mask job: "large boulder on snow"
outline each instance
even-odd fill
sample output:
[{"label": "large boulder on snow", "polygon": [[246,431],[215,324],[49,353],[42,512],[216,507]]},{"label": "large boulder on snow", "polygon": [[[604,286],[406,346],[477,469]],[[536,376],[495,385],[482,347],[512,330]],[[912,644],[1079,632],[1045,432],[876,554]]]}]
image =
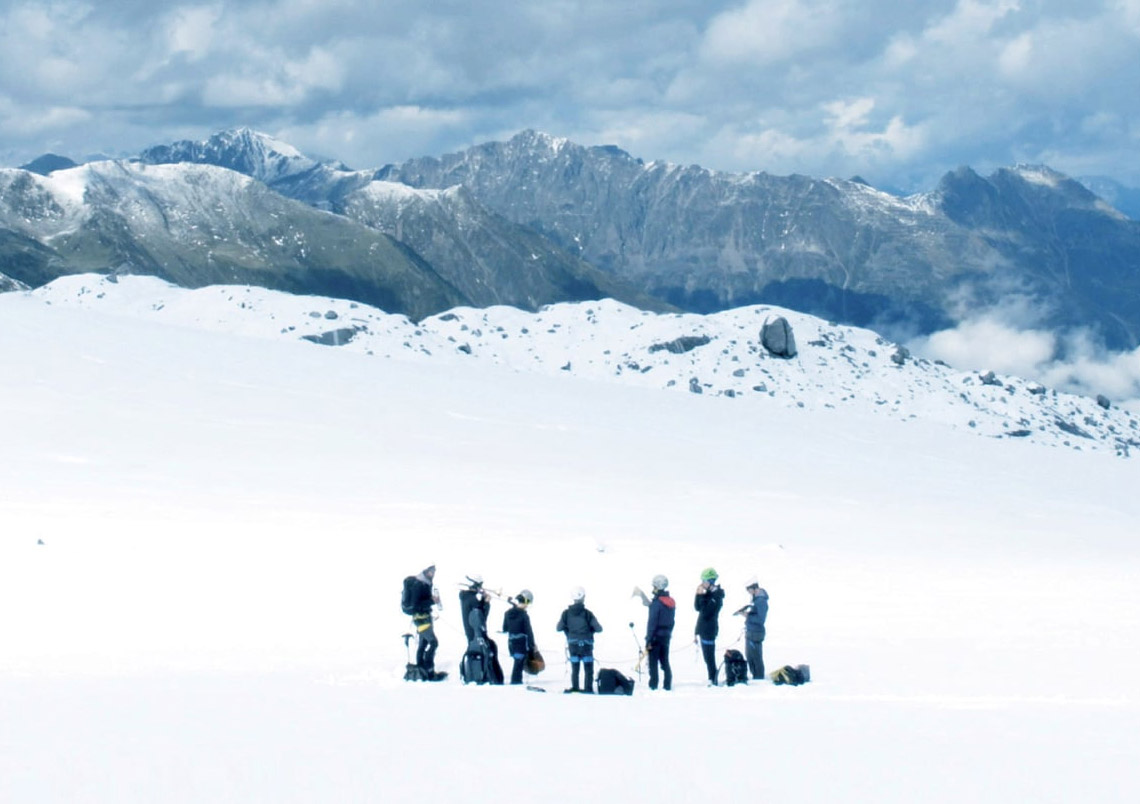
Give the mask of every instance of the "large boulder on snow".
[{"label": "large boulder on snow", "polygon": [[796,356],[797,352],[792,327],[784,317],[780,316],[773,319],[766,320],[762,327],[760,335],[761,343],[766,350],[773,356],[788,359]]}]

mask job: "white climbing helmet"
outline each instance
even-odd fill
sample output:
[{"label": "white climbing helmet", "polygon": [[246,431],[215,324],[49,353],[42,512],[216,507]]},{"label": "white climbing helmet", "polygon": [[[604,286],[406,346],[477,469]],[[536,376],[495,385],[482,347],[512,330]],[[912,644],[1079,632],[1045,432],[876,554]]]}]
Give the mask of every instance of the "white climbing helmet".
[{"label": "white climbing helmet", "polygon": [[572,592],[572,598],[574,602],[579,602],[584,600],[585,596],[585,592],[584,588],[579,586],[574,588]]},{"label": "white climbing helmet", "polygon": [[668,579],[665,575],[659,574],[652,579],[652,587],[654,591],[663,591],[667,589],[669,583]]}]

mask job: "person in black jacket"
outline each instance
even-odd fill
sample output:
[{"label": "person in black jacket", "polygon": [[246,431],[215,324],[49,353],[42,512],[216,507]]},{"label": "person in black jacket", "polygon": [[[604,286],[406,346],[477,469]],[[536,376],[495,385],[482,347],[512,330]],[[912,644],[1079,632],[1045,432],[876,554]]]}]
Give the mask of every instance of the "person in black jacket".
[{"label": "person in black jacket", "polygon": [[[573,602],[562,614],[557,626],[557,630],[566,634],[571,665],[572,687],[565,692],[583,692],[592,694],[594,690],[593,683],[594,677],[593,658],[594,634],[602,631],[602,627],[592,612],[584,607],[585,590],[578,586],[573,593]],[[585,664],[585,688],[579,689],[580,665]]]},{"label": "person in black jacket", "polygon": [[668,592],[668,579],[663,575],[656,575],[652,581],[653,599],[650,604],[645,641],[645,647],[649,660],[649,689],[656,690],[658,686],[658,671],[659,665],[663,675],[663,689],[667,691],[671,690],[672,676],[669,658],[669,647],[675,623],[675,602]]},{"label": "person in black jacket", "polygon": [[694,641],[700,644],[708,673],[709,685],[716,686],[718,673],[716,658],[715,642],[719,629],[718,617],[723,604],[725,592],[717,583],[718,576],[714,568],[708,567],[701,574],[701,583],[696,590],[695,601],[695,609],[698,613]]},{"label": "person in black jacket", "polygon": [[416,664],[422,671],[425,678],[432,680],[438,678],[434,666],[434,656],[439,643],[433,629],[432,606],[440,602],[439,595],[433,587],[433,581],[436,570],[433,564],[415,576],[408,576],[404,583],[404,591],[405,611],[410,612],[415,627],[419,636],[416,657]]},{"label": "person in black jacket", "polygon": [[459,591],[459,596],[462,624],[468,644],[484,633],[477,633],[471,622],[471,610],[479,610],[484,627],[488,619],[490,608],[489,596],[483,588],[483,579],[480,574],[467,576],[468,587]]},{"label": "person in black jacket", "polygon": [[468,640],[466,655],[476,655],[482,658],[485,670],[483,683],[503,684],[503,672],[497,656],[497,645],[488,634],[487,627],[490,611],[490,595],[483,587],[482,575],[475,574],[467,577],[469,587],[459,592],[462,622],[465,634]]},{"label": "person in black jacket", "polygon": [[505,611],[502,630],[507,634],[508,651],[514,661],[510,679],[512,685],[522,684],[523,671],[528,655],[536,646],[527,607],[533,602],[533,594],[528,590],[524,589],[513,599],[511,608]]}]

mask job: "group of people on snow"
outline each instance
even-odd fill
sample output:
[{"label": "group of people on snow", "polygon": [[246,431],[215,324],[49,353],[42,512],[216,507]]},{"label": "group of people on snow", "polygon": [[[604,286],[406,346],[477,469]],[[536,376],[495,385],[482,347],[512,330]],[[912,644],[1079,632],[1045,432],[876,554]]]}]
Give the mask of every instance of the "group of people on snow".
[{"label": "group of people on snow", "polygon": [[[528,610],[535,597],[527,588],[509,599],[484,587],[482,575],[469,575],[459,594],[462,623],[468,645],[461,668],[465,681],[505,683],[496,645],[487,632],[492,596],[510,603],[503,620],[501,632],[507,635],[507,652],[512,661],[510,684],[521,685],[528,662],[540,661]],[[670,648],[676,621],[676,602],[670,594],[668,577],[659,574],[652,579],[652,598],[636,587],[633,594],[640,597],[648,609],[643,655],[648,660],[650,689],[672,690]],[[435,654],[439,643],[434,631],[433,606],[440,604],[439,591],[434,587],[435,565],[405,579],[402,603],[404,613],[410,615],[418,636],[415,665],[409,665],[409,679],[440,680],[447,674],[435,671]],[[572,601],[561,614],[556,629],[565,635],[571,671],[571,686],[566,692],[595,692],[594,645],[595,635],[603,630],[598,618],[585,605],[585,590],[579,586],[572,592]],[[697,617],[693,640],[700,646],[710,686],[718,685],[716,643],[725,595],[715,568],[704,569],[693,600]],[[751,601],[734,613],[744,617],[745,657],[753,679],[765,679],[763,645],[768,607],[768,594],[753,577],[744,584]]]}]

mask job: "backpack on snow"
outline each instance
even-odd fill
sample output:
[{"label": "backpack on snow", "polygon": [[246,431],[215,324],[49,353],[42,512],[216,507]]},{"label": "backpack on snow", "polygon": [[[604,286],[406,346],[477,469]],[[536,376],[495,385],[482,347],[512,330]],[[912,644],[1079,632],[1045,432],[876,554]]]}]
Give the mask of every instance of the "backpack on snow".
[{"label": "backpack on snow", "polygon": [[470,647],[464,655],[461,665],[461,677],[464,684],[487,684],[491,679],[488,657],[485,651]]},{"label": "backpack on snow", "polygon": [[415,576],[409,576],[404,580],[401,604],[401,609],[404,614],[411,615],[414,613],[413,602],[413,596],[416,580]]},{"label": "backpack on snow", "polygon": [[748,684],[748,664],[744,657],[739,650],[730,649],[725,651],[724,658],[725,682],[728,686],[732,686],[738,683]]},{"label": "backpack on snow", "polygon": [[502,684],[504,680],[503,673],[497,659],[497,647],[492,640],[481,639],[470,642],[461,662],[460,669],[461,678],[465,684],[471,683],[480,684]]},{"label": "backpack on snow", "polygon": [[632,679],[626,677],[618,671],[613,669],[602,669],[598,672],[597,687],[598,694],[629,695],[633,694],[635,683]]},{"label": "backpack on snow", "polygon": [[448,675],[446,671],[429,671],[416,664],[407,663],[404,681],[411,681],[439,682],[445,680]]},{"label": "backpack on snow", "polygon": [[805,683],[810,682],[810,669],[808,665],[800,665],[794,666],[786,665],[769,674],[772,682],[777,685],[788,685],[797,686]]}]

